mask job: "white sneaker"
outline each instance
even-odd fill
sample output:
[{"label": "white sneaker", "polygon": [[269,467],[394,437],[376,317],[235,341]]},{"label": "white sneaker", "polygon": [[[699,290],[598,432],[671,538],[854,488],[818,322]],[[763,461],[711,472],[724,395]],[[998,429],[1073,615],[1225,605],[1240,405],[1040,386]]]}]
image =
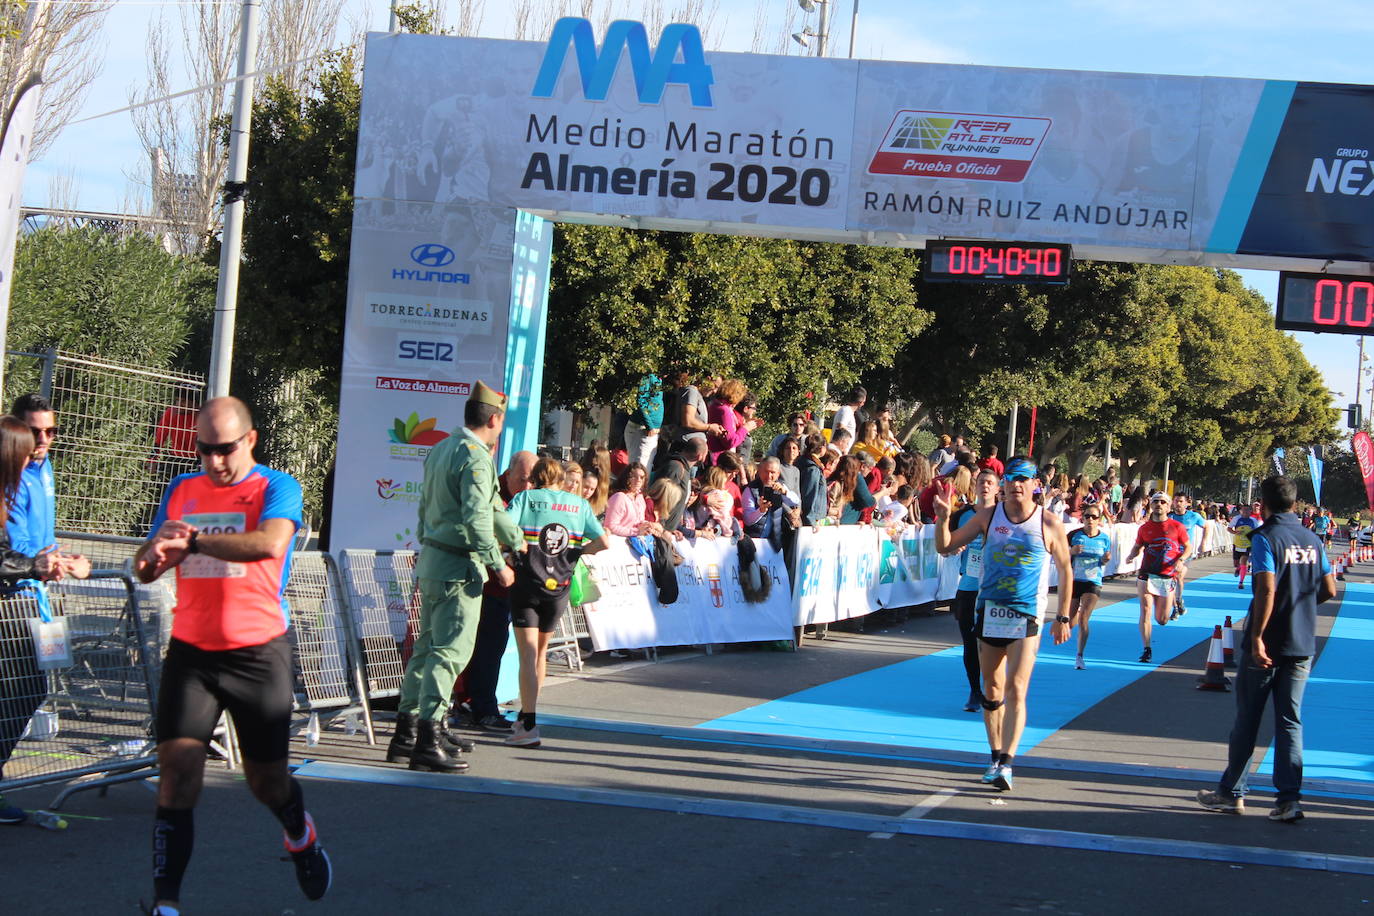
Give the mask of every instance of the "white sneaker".
[{"label": "white sneaker", "polygon": [[1075,668],[1078,670],[1086,670],[1086,665],[1083,656],[1079,655],[1080,656],[1076,656],[1075,663]]},{"label": "white sneaker", "polygon": [[510,735],[505,739],[504,743],[509,746],[524,747],[540,747],[541,739],[537,725],[532,728],[527,729],[522,722],[516,721]]}]

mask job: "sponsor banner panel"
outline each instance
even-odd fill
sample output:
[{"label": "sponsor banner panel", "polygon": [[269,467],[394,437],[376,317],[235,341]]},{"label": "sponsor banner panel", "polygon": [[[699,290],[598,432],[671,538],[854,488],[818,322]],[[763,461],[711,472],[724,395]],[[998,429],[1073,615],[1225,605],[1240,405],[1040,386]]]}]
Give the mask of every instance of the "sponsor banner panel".
[{"label": "sponsor banner panel", "polygon": [[414,534],[424,461],[432,447],[463,425],[463,409],[473,381],[480,378],[497,387],[504,383],[512,263],[513,215],[508,209],[358,200],[355,210],[332,525],[332,548],[419,549]]},{"label": "sponsor banner panel", "polygon": [[667,606],[659,604],[648,560],[635,555],[624,538],[611,537],[609,549],[585,558],[601,593],[600,600],[582,607],[595,650],[791,639],[792,633],[790,591],[783,557],[765,541],[755,541],[760,562],[774,579],[769,597],[761,603],[747,603],[739,585],[737,549],[729,540],[678,542],[678,552],[685,560],[676,568],[680,592],[677,602]]},{"label": "sponsor banner panel", "polygon": [[1368,86],[1298,83],[1295,88],[1265,169],[1237,249],[1241,253],[1263,254],[1277,251],[1305,257],[1374,261],[1374,143],[1374,89]]},{"label": "sponsor banner panel", "polygon": [[837,616],[839,573],[839,556],[842,529],[834,525],[815,529],[808,527],[799,528],[796,552],[796,583],[792,595],[794,620],[797,625],[832,622],[843,618]]}]

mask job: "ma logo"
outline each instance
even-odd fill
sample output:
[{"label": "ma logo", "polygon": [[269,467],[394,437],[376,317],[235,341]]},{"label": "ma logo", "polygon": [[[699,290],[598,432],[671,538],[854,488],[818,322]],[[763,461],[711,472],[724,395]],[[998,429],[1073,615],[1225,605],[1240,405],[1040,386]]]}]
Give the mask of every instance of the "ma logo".
[{"label": "ma logo", "polygon": [[[595,101],[606,100],[622,54],[628,48],[639,102],[643,104],[659,104],[668,82],[689,86],[692,105],[699,107],[713,107],[710,87],[714,82],[712,69],[705,61],[700,33],[694,25],[672,24],[664,27],[656,50],[651,53],[645,27],[639,22],[624,20],[613,21],[607,29],[604,42],[599,53],[590,21],[566,16],[555,23],[531,96],[542,98],[553,98],[570,44],[574,50],[585,99]],[[680,51],[682,60],[676,61]]]}]

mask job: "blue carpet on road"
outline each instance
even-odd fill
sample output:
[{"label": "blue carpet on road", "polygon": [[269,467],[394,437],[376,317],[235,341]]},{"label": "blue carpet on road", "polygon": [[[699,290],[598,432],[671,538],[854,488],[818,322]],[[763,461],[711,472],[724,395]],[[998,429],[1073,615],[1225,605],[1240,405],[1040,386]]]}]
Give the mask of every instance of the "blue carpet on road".
[{"label": "blue carpet on road", "polygon": [[[981,715],[961,711],[969,691],[962,665],[962,647],[956,647],[828,683],[702,724],[705,728],[831,740],[859,741],[982,753],[988,748]],[[1086,671],[1073,668],[1077,633],[1062,646],[1054,647],[1047,631],[1031,682],[1027,726],[1019,752],[1028,751],[1094,705],[1211,635],[1212,628],[1230,614],[1238,621],[1246,612],[1250,595],[1249,582],[1242,592],[1230,574],[1217,574],[1187,583],[1187,615],[1153,633],[1154,664],[1137,664],[1141,648],[1138,629],[1138,601],[1134,599],[1101,606],[1093,613]],[[949,621],[951,640],[958,640],[953,619]]]},{"label": "blue carpet on road", "polygon": [[[1347,779],[1374,783],[1374,658],[1374,585],[1345,583],[1339,614],[1316,662],[1305,692],[1302,713],[1304,732],[1304,779]],[[1259,772],[1272,774],[1273,756],[1272,748],[1265,758]]]}]

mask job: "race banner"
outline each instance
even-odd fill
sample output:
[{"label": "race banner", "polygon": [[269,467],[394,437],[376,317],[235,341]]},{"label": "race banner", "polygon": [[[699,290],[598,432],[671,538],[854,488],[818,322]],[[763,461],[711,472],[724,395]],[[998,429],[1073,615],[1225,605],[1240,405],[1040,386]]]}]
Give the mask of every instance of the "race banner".
[{"label": "race banner", "polygon": [[676,569],[680,597],[670,606],[659,602],[648,559],[635,554],[624,538],[610,537],[610,549],[584,557],[600,592],[598,600],[582,607],[595,650],[787,640],[792,638],[791,589],[782,555],[766,541],[755,540],[758,559],[772,580],[768,598],[756,603],[748,602],[740,585],[737,546],[729,538],[676,542],[676,548],[683,561]]},{"label": "race banner", "polygon": [[638,22],[615,21],[599,36],[585,19],[558,20],[546,43],[375,32],[368,37],[356,196],[531,209],[548,217],[593,222],[632,216],[640,227],[701,231],[713,224],[748,224],[753,234],[910,245],[926,237],[955,237],[1072,243],[1078,256],[1120,260],[1294,269],[1291,259],[1338,262],[1339,269],[1366,274],[1374,257],[1374,216],[1369,207],[1369,150],[1374,148],[1374,87],[1271,81],[706,52],[696,27],[675,23],[655,37]]},{"label": "race banner", "polygon": [[1358,431],[1352,438],[1352,444],[1362,476],[1366,494],[1368,508],[1374,512],[1374,442],[1366,431]]}]

